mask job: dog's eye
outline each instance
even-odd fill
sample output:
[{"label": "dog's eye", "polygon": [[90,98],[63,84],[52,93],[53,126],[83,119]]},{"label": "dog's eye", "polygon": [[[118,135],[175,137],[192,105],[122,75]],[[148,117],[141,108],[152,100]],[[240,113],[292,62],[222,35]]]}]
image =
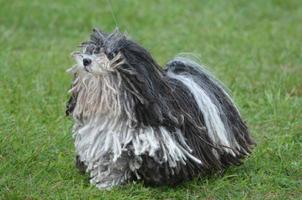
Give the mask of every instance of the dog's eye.
[{"label": "dog's eye", "polygon": [[100,52],[100,47],[96,47],[93,52],[95,54],[101,53]]},{"label": "dog's eye", "polygon": [[116,56],[116,52],[114,51],[109,53],[108,52],[107,57],[110,61],[111,60]]}]

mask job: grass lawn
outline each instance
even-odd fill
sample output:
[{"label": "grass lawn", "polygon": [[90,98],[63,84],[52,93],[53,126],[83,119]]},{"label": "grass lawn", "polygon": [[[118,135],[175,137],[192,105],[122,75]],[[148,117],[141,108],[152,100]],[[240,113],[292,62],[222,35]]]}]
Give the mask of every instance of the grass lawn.
[{"label": "grass lawn", "polygon": [[168,187],[153,188],[145,187],[139,183],[130,184],[110,191],[101,191],[88,184],[87,177],[81,176],[74,166],[74,148],[71,133],[71,120],[64,116],[65,103],[68,96],[67,91],[71,83],[71,77],[64,71],[73,64],[70,54],[80,42],[87,39],[92,28],[96,26],[111,32],[116,25],[108,0],[76,1],[67,0],[57,1],[25,0],[0,1],[0,199],[155,199],[302,199],[302,4],[301,0],[291,1],[276,0],[232,1],[188,1],[184,0],[150,1],[112,1],[112,9],[119,27],[149,50],[162,66],[178,52],[193,52],[229,87],[258,145],[251,156],[239,167],[232,167],[222,176],[197,179],[174,188]]}]

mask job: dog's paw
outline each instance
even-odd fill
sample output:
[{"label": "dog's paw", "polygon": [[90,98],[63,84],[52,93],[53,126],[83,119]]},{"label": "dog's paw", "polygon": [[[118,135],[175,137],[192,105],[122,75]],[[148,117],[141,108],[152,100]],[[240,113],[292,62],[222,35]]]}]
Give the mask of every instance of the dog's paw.
[{"label": "dog's paw", "polygon": [[81,174],[85,174],[86,172],[87,167],[84,163],[84,162],[80,160],[79,156],[77,155],[76,157],[75,164]]}]

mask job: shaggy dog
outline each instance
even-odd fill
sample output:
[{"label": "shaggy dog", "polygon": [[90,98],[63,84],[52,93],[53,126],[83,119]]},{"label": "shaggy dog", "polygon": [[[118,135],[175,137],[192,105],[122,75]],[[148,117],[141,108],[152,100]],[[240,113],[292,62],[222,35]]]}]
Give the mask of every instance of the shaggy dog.
[{"label": "shaggy dog", "polygon": [[128,38],[117,30],[110,34],[94,29],[89,41],[82,43],[80,51],[73,53],[76,63],[69,71],[74,77],[70,98],[67,104],[66,114],[72,116],[74,121],[73,132],[77,157],[76,165],[80,170],[90,173],[90,182],[100,188],[108,188],[126,183],[132,180],[142,179],[144,183],[154,185],[174,185],[197,176],[223,170],[231,164],[239,165],[245,156],[249,155],[254,142],[250,137],[248,130],[230,96],[221,84],[200,65],[193,60],[183,56],[176,57],[161,68],[147,50]]}]

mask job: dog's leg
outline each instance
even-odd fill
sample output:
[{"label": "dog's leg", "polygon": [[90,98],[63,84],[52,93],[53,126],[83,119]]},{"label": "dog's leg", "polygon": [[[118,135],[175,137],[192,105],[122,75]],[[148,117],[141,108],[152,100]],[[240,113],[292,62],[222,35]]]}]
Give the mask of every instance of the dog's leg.
[{"label": "dog's leg", "polygon": [[75,164],[81,174],[85,174],[87,167],[84,163],[84,162],[80,160],[79,155],[77,155],[76,158]]}]

